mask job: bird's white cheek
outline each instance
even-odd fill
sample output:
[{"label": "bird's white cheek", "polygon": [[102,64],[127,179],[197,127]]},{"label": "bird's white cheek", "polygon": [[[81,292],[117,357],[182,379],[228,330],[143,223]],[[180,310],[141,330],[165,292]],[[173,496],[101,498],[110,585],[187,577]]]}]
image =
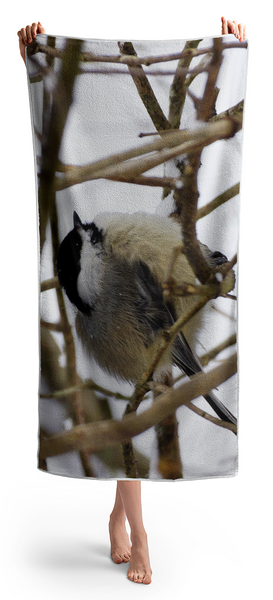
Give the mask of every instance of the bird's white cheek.
[{"label": "bird's white cheek", "polygon": [[82,266],[80,273],[78,277],[77,285],[78,293],[81,299],[90,306],[94,304],[99,295],[101,291],[102,272],[101,265],[101,260],[98,256],[94,256],[91,261],[87,262],[82,261],[84,266]]}]

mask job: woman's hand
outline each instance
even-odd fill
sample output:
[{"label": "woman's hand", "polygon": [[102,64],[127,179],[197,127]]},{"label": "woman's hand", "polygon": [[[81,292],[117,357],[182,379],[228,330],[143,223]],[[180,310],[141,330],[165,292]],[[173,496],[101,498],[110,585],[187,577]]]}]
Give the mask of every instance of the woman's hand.
[{"label": "woman's hand", "polygon": [[25,47],[31,43],[38,33],[46,33],[45,29],[43,27],[40,22],[36,23],[32,23],[32,25],[28,25],[17,32],[17,34],[19,38],[19,47],[20,53],[23,59],[25,64],[26,64],[25,57]]},{"label": "woman's hand", "polygon": [[233,33],[238,40],[242,42],[246,37],[246,28],[244,24],[239,24],[235,19],[234,21],[228,20],[223,17],[221,17],[222,25],[222,35],[226,34]]}]

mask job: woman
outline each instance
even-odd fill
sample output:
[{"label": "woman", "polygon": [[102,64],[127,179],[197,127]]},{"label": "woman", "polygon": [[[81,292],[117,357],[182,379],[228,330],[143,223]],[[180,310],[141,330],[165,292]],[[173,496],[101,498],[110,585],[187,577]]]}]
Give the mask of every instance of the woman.
[{"label": "woman", "polygon": [[[118,564],[122,562],[129,562],[128,577],[131,581],[147,584],[151,583],[152,570],[150,564],[147,537],[143,522],[141,499],[141,481],[124,481],[117,481],[117,483],[115,503],[109,521],[109,529],[111,548],[111,556],[114,562]],[[45,30],[40,22],[27,26],[18,31],[20,53],[25,63],[25,47],[32,42],[38,33],[45,33]],[[222,35],[230,33],[234,33],[235,37],[240,41],[244,41],[246,37],[245,26],[234,21],[227,20],[222,16]],[[131,531],[131,545],[125,524],[127,517]]]}]

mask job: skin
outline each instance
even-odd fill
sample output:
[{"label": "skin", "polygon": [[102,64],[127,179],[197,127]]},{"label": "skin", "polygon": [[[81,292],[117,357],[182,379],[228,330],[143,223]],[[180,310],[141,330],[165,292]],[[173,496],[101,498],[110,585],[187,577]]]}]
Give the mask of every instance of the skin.
[{"label": "skin", "polygon": [[[111,556],[113,561],[117,564],[130,562],[127,574],[129,580],[138,583],[150,584],[152,573],[149,556],[147,534],[143,522],[141,496],[141,481],[117,481],[115,502],[108,524],[111,548]],[[20,29],[17,33],[19,40],[19,47],[20,53],[25,64],[25,47],[33,41],[39,33],[47,33],[40,22],[37,22]],[[231,21],[221,16],[222,28],[222,35],[229,34],[234,34],[237,39],[241,42],[246,39],[246,29],[244,24],[238,24],[237,20]],[[126,518],[128,520],[131,532],[129,538],[126,527]]]},{"label": "skin", "polygon": [[221,17],[222,25],[222,35],[228,34],[232,34],[233,33],[237,39],[241,42],[245,40],[246,38],[246,28],[244,24],[239,24],[235,19],[234,21],[228,20],[224,17]]}]

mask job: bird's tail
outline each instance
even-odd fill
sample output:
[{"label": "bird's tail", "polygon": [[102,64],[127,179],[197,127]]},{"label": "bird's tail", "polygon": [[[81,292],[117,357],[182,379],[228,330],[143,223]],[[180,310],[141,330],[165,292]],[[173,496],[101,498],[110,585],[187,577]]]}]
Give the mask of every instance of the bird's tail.
[{"label": "bird's tail", "polygon": [[216,395],[211,391],[210,390],[209,394],[204,395],[204,397],[208,403],[219,417],[221,420],[229,422],[233,424],[237,425],[237,420],[235,416],[230,412],[222,402],[220,402]]},{"label": "bird's tail", "polygon": [[[198,357],[196,357],[189,345],[183,333],[181,331],[176,337],[172,349],[173,362],[190,377],[190,376],[202,371],[202,367]],[[221,420],[237,425],[237,419],[216,396],[211,390],[208,394],[204,395],[204,397],[208,403]]]}]

